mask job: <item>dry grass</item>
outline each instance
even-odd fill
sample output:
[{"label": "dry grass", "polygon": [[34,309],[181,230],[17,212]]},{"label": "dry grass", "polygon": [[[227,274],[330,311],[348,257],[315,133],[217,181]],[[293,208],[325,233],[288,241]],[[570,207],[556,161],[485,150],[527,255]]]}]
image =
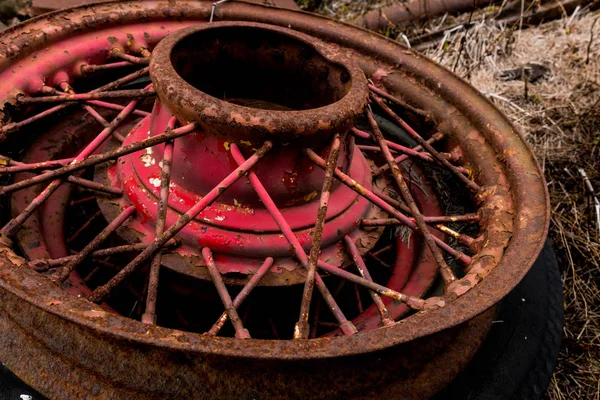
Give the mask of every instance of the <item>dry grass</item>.
[{"label": "dry grass", "polygon": [[[469,81],[501,109],[513,122],[531,145],[545,173],[552,205],[551,237],[561,268],[564,289],[565,323],[563,343],[558,365],[547,393],[547,398],[554,400],[579,399],[600,399],[600,259],[600,235],[593,206],[578,169],[585,170],[600,197],[600,20],[600,13],[581,11],[569,22],[570,16],[539,26],[519,29],[519,24],[506,25],[490,22],[489,11],[455,18],[442,17],[418,26],[414,24],[394,32],[385,32],[389,37],[403,33],[410,38],[456,23],[470,20],[475,23],[471,29],[450,34],[444,43],[425,50],[425,54]],[[354,1],[351,12],[344,9],[349,1],[331,0],[322,2],[320,11],[327,15],[352,19],[359,13],[390,2]],[[523,80],[504,81],[499,78],[502,71],[520,67],[529,63],[537,63],[550,68],[551,74],[535,83],[527,83]]]},{"label": "dry grass", "polygon": [[[490,98],[518,127],[532,146],[545,173],[552,204],[551,236],[562,270],[565,300],[565,328],[561,355],[547,395],[551,399],[600,399],[600,247],[600,239],[595,212],[578,169],[585,170],[596,190],[600,194],[600,63],[600,24],[596,23],[593,33],[595,40],[590,44],[592,28],[600,13],[591,13],[575,19],[567,26],[567,18],[521,31],[511,31],[509,27],[481,23],[470,31],[457,34],[449,45],[429,50],[427,54],[469,80],[476,87]],[[551,76],[534,85],[520,80],[506,82],[498,79],[501,71],[521,66],[528,63],[544,64],[551,69]]]}]

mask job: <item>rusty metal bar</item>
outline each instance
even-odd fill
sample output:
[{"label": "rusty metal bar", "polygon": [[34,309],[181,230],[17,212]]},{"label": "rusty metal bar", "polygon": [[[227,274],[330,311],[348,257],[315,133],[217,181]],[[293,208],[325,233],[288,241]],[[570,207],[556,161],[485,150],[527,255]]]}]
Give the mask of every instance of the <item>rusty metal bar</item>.
[{"label": "rusty metal bar", "polygon": [[[248,179],[251,185],[256,192],[270,214],[292,247],[293,251],[300,263],[304,268],[308,269],[309,260],[303,248],[287,222],[254,172],[250,171],[248,175]],[[329,307],[338,321],[343,332],[347,335],[351,335],[355,333],[356,329],[352,323],[346,319],[344,315],[318,273],[315,273],[315,284]],[[244,158],[236,144],[231,144],[231,151],[234,159],[239,165],[244,162]]]},{"label": "rusty metal bar", "polygon": [[13,173],[20,172],[24,172],[48,169],[53,168],[57,168],[65,166],[72,162],[74,158],[61,159],[57,160],[51,160],[42,162],[32,163],[29,164],[18,161],[13,160],[7,157],[0,156],[1,161],[6,163],[10,166],[0,166],[0,175]]},{"label": "rusty metal bar", "polygon": [[[344,184],[394,217],[413,230],[418,230],[417,226],[410,218],[406,216],[375,194],[358,183],[338,169],[336,167],[335,174],[337,179]],[[457,251],[438,238],[434,236],[434,240],[439,247],[466,265],[469,265],[472,261],[470,257],[463,253]],[[325,168],[325,161],[320,157],[311,149],[307,149],[306,153],[310,160],[318,166],[323,169]]]},{"label": "rusty metal bar", "polygon": [[[392,149],[413,157],[421,159],[425,161],[429,162],[433,161],[432,157],[428,154],[419,152],[407,147],[398,144],[389,140],[385,140],[387,146]],[[365,139],[375,140],[372,135],[367,132],[362,131],[356,128],[352,128],[351,133],[358,137]]]},{"label": "rusty metal bar", "polygon": [[[98,113],[93,107],[87,104],[82,104],[83,108],[99,123],[105,128],[109,126],[109,123],[105,120],[103,116]],[[59,87],[63,90],[64,94],[59,92],[56,93],[59,95],[75,95],[76,93],[72,87],[68,83],[64,81],[60,83]]]},{"label": "rusty metal bar", "polygon": [[[441,132],[437,132],[426,141],[430,144],[432,144],[442,139],[444,136]],[[387,163],[379,168],[373,171],[373,175],[376,177],[380,175],[389,169],[389,165]],[[409,155],[403,154],[393,160],[396,164],[400,164],[409,158]],[[418,151],[423,151],[423,147],[420,145],[413,147],[413,150]]]},{"label": "rusty metal bar", "polygon": [[[94,105],[98,107],[117,111],[121,111],[124,107],[124,106],[117,104],[106,102],[99,100],[91,100],[86,102],[87,104]],[[137,109],[131,114],[143,117],[149,116],[152,113]]]},{"label": "rusty metal bar", "polygon": [[132,215],[134,214],[136,210],[134,206],[129,206],[120,214],[99,234],[69,262],[54,273],[51,277],[56,281],[62,283],[68,278],[71,273],[75,269],[114,232]]},{"label": "rusty metal bar", "polygon": [[412,196],[400,169],[394,161],[393,157],[373,115],[370,111],[367,111],[367,117],[371,126],[374,136],[382,150],[383,155],[390,169],[405,202],[408,206],[418,228],[421,232],[440,270],[442,277],[447,285],[457,280],[452,271],[445,261],[441,252],[434,240],[429,228],[424,220],[422,215]]},{"label": "rusty metal bar", "polygon": [[207,194],[186,213],[179,218],[177,222],[164,232],[159,238],[155,238],[152,244],[143,251],[131,262],[105,285],[99,287],[89,296],[89,300],[98,303],[102,302],[107,295],[119,284],[138,268],[160,248],[170,239],[171,239],[185,226],[207,207],[211,205],[220,195],[224,191],[236,182],[252,168],[272,147],[272,143],[267,141],[245,162],[232,172]]},{"label": "rusty metal bar", "polygon": [[[174,143],[171,141],[165,144],[162,163],[161,176],[160,196],[158,206],[155,229],[155,238],[161,236],[164,232],[168,207],[169,189],[173,156]],[[162,249],[159,248],[153,258],[151,264],[148,282],[148,290],[146,300],[146,307],[141,319],[144,324],[156,324],[156,304],[158,292],[159,277],[162,257]],[[176,120],[174,117],[167,126],[172,129],[175,125]]]},{"label": "rusty metal bar", "polygon": [[211,250],[208,248],[202,248],[202,255],[206,263],[209,273],[226,310],[226,312],[236,332],[234,337],[241,339],[247,339],[251,337],[247,329],[243,325],[228,291],[216,266]]},{"label": "rusty metal bar", "polygon": [[[138,243],[131,245],[123,245],[94,251],[88,256],[94,258],[107,257],[120,254],[134,252],[143,250],[150,245],[147,243]],[[64,265],[74,259],[78,255],[73,255],[55,259],[43,259],[33,260],[28,263],[30,267],[39,272],[44,272],[50,269]],[[179,243],[176,239],[172,239],[163,246],[166,248],[176,247]]]},{"label": "rusty metal bar", "polygon": [[155,90],[151,86],[151,88],[111,91],[89,93],[69,95],[65,96],[61,95],[43,97],[39,97],[17,96],[17,103],[22,104],[56,103],[73,102],[114,98],[140,98],[152,96],[156,94]]},{"label": "rusty metal bar", "polygon": [[123,193],[122,189],[115,187],[104,185],[94,181],[89,180],[74,176],[68,176],[67,181],[80,187],[112,195],[117,196],[121,196]]},{"label": "rusty metal bar", "polygon": [[[296,236],[256,175],[251,170],[248,175],[248,179],[261,200],[292,247],[294,253],[303,266],[308,264],[308,258]],[[418,309],[423,309],[424,305],[424,301],[414,297],[405,295],[363,278],[350,273],[319,260],[317,264],[317,267],[342,278],[384,295],[406,303],[413,308]],[[231,147],[233,156],[238,164],[243,161],[243,157],[236,144],[232,144]],[[308,148],[307,152],[314,154],[318,159],[322,161],[321,165],[317,164],[323,169],[326,169],[326,162]],[[317,287],[321,286],[320,280],[316,280]],[[335,171],[336,177],[340,171],[336,168]]]},{"label": "rusty metal bar", "polygon": [[74,162],[62,168],[55,170],[6,186],[0,187],[0,194],[4,194],[27,188],[35,185],[39,183],[48,181],[104,162],[124,156],[140,150],[184,136],[196,130],[196,123],[191,123],[182,127],[171,130],[167,130],[163,133],[141,141],[127,145],[105,153],[89,156],[84,161]]},{"label": "rusty metal bar", "polygon": [[336,133],[331,145],[327,161],[327,166],[325,170],[325,176],[323,181],[317,217],[312,237],[312,241],[307,268],[307,274],[302,298],[299,318],[294,331],[294,339],[307,339],[310,332],[309,321],[308,323],[310,306],[314,285],[317,261],[321,250],[322,236],[327,211],[328,207],[331,189],[334,177],[333,171],[337,166],[341,144],[340,135]]},{"label": "rusty metal bar", "polygon": [[148,65],[150,61],[150,57],[139,57],[124,53],[118,48],[113,48],[111,51],[111,56],[115,58],[119,58],[123,60],[132,64],[141,65]]},{"label": "rusty metal bar", "polygon": [[91,74],[100,71],[111,70],[120,68],[131,67],[136,66],[130,62],[126,61],[121,61],[123,62],[118,62],[106,64],[94,65],[86,64],[81,66],[81,73],[85,75]]},{"label": "rusty metal bar", "polygon": [[[350,236],[346,235],[344,239],[346,247],[352,258],[358,270],[362,277],[372,282],[373,280],[360,253],[353,240]],[[369,291],[373,301],[379,312],[382,324],[386,326],[394,324],[394,320],[390,316],[388,311],[380,296],[374,291]]]},{"label": "rusty metal bar", "polygon": [[[0,127],[0,132],[3,132],[0,136],[0,141],[5,140],[6,134],[14,132],[18,130],[22,127],[44,118],[75,104],[77,103],[68,103],[56,106],[42,112],[26,119],[22,121],[11,123]],[[108,91],[135,80],[142,76],[146,75],[149,71],[149,67],[144,68],[139,70],[91,91],[90,93],[94,93]]]},{"label": "rusty metal bar", "polygon": [[[479,221],[480,217],[476,214],[463,214],[465,215],[447,216],[423,216],[425,222],[432,223],[448,223],[461,222],[474,223]],[[382,226],[399,225],[403,223],[395,218],[388,218],[386,219],[364,219],[360,222],[362,226]]]},{"label": "rusty metal bar", "polygon": [[[239,308],[252,291],[260,282],[264,275],[269,271],[273,264],[274,260],[272,257],[268,257],[256,273],[252,277],[236,297],[233,301],[233,305],[236,309]],[[228,319],[228,315],[225,311],[218,320],[213,325],[210,330],[205,333],[206,335],[213,336],[217,335]]]},{"label": "rusty metal bar", "polygon": [[374,92],[382,97],[386,98],[387,100],[391,101],[404,108],[414,113],[423,117],[428,120],[431,119],[430,113],[424,110],[414,107],[407,103],[401,100],[378,88],[374,85],[369,83],[368,88]]},{"label": "rusty metal bar", "polygon": [[440,162],[456,175],[459,179],[465,183],[467,187],[475,193],[479,193],[481,189],[479,185],[478,185],[463,174],[461,170],[448,161],[445,157],[436,150],[422,137],[415,131],[409,125],[384,103],[382,99],[372,92],[370,94],[372,99],[401,127],[422,146],[426,150],[436,159]]},{"label": "rusty metal bar", "polygon": [[[52,195],[60,186],[64,181],[60,178],[54,180],[37,196],[31,202],[18,216],[12,219],[4,226],[0,232],[4,235],[8,236],[12,236],[18,232],[24,223],[46,199]],[[113,130],[117,128],[131,113],[137,104],[137,100],[132,101],[111,122],[109,126],[103,129],[82,151],[72,162],[69,166],[80,164],[102,145],[111,134]],[[54,170],[38,176],[39,177],[48,174],[53,174],[59,170]],[[33,181],[36,177],[34,177],[20,182]],[[60,169],[63,170],[69,167],[64,167]]]}]

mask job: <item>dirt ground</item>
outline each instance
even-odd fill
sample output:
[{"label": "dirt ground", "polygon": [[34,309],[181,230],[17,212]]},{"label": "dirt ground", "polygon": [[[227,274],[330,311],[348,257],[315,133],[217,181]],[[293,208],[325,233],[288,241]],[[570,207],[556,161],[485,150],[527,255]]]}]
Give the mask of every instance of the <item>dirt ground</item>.
[{"label": "dirt ground", "polygon": [[[551,22],[533,26],[492,22],[492,16],[499,11],[496,6],[471,15],[445,16],[423,23],[414,23],[380,32],[391,38],[405,42],[423,34],[469,20],[474,23],[470,28],[447,35],[445,41],[423,50],[425,54],[469,81],[509,116],[531,145],[545,173],[552,204],[551,238],[561,267],[565,299],[565,323],[563,343],[558,365],[546,396],[552,400],[575,399],[600,399],[600,237],[590,190],[586,188],[581,171],[585,172],[600,198],[600,20],[600,12],[589,12],[584,8]],[[351,20],[372,9],[399,2],[392,0],[298,0],[298,4],[306,9],[344,20]],[[28,0],[0,0],[0,30],[26,18]],[[519,71],[524,67],[538,78],[527,81]]]}]

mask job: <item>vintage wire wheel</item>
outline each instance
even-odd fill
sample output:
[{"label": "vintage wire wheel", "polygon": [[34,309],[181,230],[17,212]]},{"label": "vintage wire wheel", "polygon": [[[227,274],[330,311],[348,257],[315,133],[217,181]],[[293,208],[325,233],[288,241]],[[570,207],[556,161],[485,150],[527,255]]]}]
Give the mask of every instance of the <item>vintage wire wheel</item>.
[{"label": "vintage wire wheel", "polygon": [[[0,102],[5,218],[0,259],[0,358],[21,378],[51,398],[156,398],[179,396],[194,398],[361,398],[377,394],[378,398],[427,398],[447,384],[469,360],[489,328],[494,305],[520,281],[539,254],[548,230],[549,206],[542,174],[525,142],[501,113],[464,81],[416,53],[376,34],[311,14],[232,2],[218,5],[200,1],[127,1],[100,4],[47,14],[5,31],[0,37]],[[311,295],[315,285],[322,296]]]}]

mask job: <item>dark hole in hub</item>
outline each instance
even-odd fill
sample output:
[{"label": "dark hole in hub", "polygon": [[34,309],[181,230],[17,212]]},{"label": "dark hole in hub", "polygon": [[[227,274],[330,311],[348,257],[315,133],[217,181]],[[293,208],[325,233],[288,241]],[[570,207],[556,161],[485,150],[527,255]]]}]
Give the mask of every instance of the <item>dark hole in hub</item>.
[{"label": "dark hole in hub", "polygon": [[183,79],[196,88],[212,96],[235,104],[258,109],[281,110],[304,110],[326,106],[339,100],[347,94],[351,86],[351,75],[343,66],[330,61],[317,52],[310,44],[278,32],[260,28],[248,27],[223,27],[215,29],[199,31],[181,40],[172,50],[171,61],[176,71]]}]

